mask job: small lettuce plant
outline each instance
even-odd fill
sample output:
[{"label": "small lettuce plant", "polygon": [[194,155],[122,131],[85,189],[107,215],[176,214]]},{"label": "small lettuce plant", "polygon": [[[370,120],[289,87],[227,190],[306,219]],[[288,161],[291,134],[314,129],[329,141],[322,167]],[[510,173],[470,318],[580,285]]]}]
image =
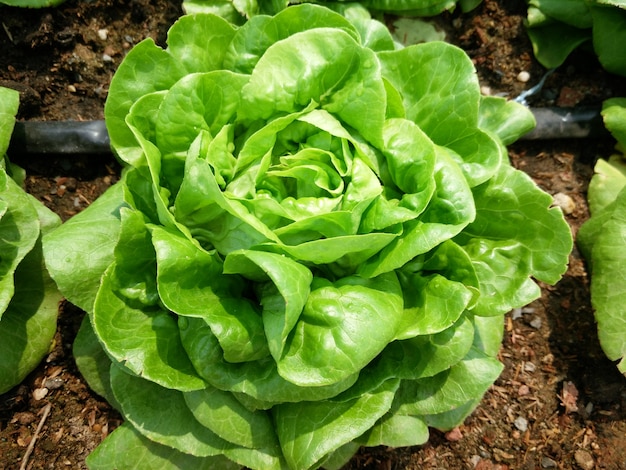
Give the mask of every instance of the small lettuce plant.
[{"label": "small lettuce plant", "polygon": [[274,16],[254,15],[240,28],[211,13],[184,16],[169,30],[167,50],[147,39],[132,48],[112,80],[104,113],[113,148],[126,167],[122,179],[89,207],[43,239],[48,266],[66,298],[88,312],[75,345],[76,360],[90,384],[120,410],[126,421],[88,457],[89,468],[211,468],[300,469],[341,467],[360,446],[405,446],[426,443],[429,427],[448,429],[462,423],[503,369],[496,357],[503,335],[503,314],[539,297],[537,280],[555,284],[565,270],[573,239],[560,211],[529,177],[509,165],[505,147],[535,125],[531,113],[520,105],[480,94],[475,70],[464,51],[440,41],[397,49],[389,31],[373,20],[354,23],[326,7],[304,4],[284,9]]},{"label": "small lettuce plant", "polygon": [[622,46],[626,40],[626,5],[623,0],[528,0],[527,31],[533,45],[534,52],[538,61],[547,68],[559,67],[573,51],[579,47],[590,46],[594,51],[603,67],[610,72],[626,77],[626,59]]},{"label": "small lettuce plant", "polygon": [[50,349],[56,329],[58,310],[61,295],[44,268],[41,240],[42,235],[60,224],[60,219],[33,197],[27,194],[11,175],[19,181],[20,169],[8,163],[5,157],[13,130],[19,103],[19,93],[11,89],[0,87],[0,359],[0,395],[21,382],[40,362]]},{"label": "small lettuce plant", "polygon": [[590,219],[580,228],[577,238],[577,243],[590,266],[591,278],[591,300],[596,319],[600,344],[608,358],[617,362],[618,369],[626,376],[626,314],[624,307],[626,300],[626,277],[624,271],[624,243],[626,236],[626,161],[624,155],[626,143],[626,98],[613,98],[604,103],[602,112],[606,127],[617,140],[617,152],[607,160],[599,159],[589,186],[588,199],[591,215]]},{"label": "small lettuce plant", "polygon": [[[477,7],[483,0],[375,0],[345,1],[305,0],[339,10],[355,6],[364,7],[375,12],[383,12],[414,16],[433,16],[448,10],[454,10],[458,5],[464,13]],[[302,3],[302,1],[280,0],[261,1],[257,0],[242,1],[238,0],[183,0],[183,7],[187,13],[212,13],[225,18],[234,23],[240,24],[249,18],[258,14],[276,14],[292,4]]]}]

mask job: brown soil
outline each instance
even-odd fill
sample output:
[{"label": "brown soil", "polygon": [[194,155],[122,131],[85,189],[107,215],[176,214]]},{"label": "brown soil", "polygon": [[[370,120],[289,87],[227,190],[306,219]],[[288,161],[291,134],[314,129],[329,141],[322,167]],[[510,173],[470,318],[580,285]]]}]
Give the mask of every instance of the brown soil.
[{"label": "brown soil", "polygon": [[[433,431],[430,442],[422,447],[398,449],[378,448],[361,450],[349,463],[347,469],[583,469],[626,469],[626,380],[599,349],[589,297],[589,279],[584,261],[576,250],[571,254],[569,270],[557,287],[544,286],[542,297],[520,312],[507,315],[505,337],[500,355],[506,370],[463,426],[447,434]],[[128,49],[142,38],[151,37],[163,45],[168,27],[182,13],[179,2],[136,0],[98,0],[88,2],[70,1],[58,8],[31,11],[0,7],[0,84],[22,91],[21,120],[102,119],[109,80]],[[87,388],[72,359],[71,344],[83,313],[68,303],[62,303],[55,346],[43,363],[20,385],[0,397],[0,469],[18,469],[40,422],[44,423],[24,468],[85,468],[84,459],[121,421],[120,416]],[[467,15],[445,14],[435,20],[448,34],[448,40],[462,47],[472,57],[485,90],[513,97],[538,82],[545,70],[533,60],[532,50],[524,30],[525,4],[524,0],[486,1],[475,11]],[[595,160],[612,152],[613,140],[590,140],[520,141],[509,149],[513,164],[529,174],[547,193],[568,195],[574,203],[566,217],[574,234],[589,215],[585,197]],[[12,159],[27,169],[27,189],[66,220],[85,207],[119,177],[119,167],[111,156],[82,157],[11,155]],[[604,73],[592,55],[579,51],[547,80],[545,89],[532,105],[597,105],[609,96],[626,96],[624,80]],[[520,71],[530,72],[528,83],[517,79]],[[50,414],[43,414],[49,404]]]}]

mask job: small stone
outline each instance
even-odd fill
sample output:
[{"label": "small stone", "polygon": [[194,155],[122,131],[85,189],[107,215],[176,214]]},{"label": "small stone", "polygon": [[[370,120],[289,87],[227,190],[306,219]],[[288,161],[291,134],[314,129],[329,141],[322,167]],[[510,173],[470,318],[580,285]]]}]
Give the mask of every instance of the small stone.
[{"label": "small stone", "polygon": [[107,40],[108,36],[108,29],[104,28],[103,29],[99,29],[97,33],[99,38],[104,41]]},{"label": "small stone", "polygon": [[530,80],[530,76],[529,72],[525,71],[521,71],[517,76],[517,80],[520,82],[525,83],[529,81]]},{"label": "small stone", "polygon": [[458,427],[455,427],[455,428],[446,433],[445,436],[448,441],[455,442],[461,440],[463,437],[463,435]]},{"label": "small stone", "polygon": [[491,96],[492,92],[491,88],[488,86],[481,86],[480,91],[482,95],[487,96]]},{"label": "small stone", "polygon": [[542,457],[541,462],[542,469],[543,468],[556,468],[557,466],[557,462],[552,459],[548,457]]},{"label": "small stone", "polygon": [[102,57],[103,62],[112,62],[113,60],[111,56],[107,54],[103,54]]},{"label": "small stone", "polygon": [[594,460],[592,456],[588,451],[582,449],[578,449],[575,453],[574,457],[576,462],[581,469],[586,470],[591,470],[594,468],[595,464]]},{"label": "small stone", "polygon": [[59,377],[55,377],[53,378],[49,378],[44,381],[44,387],[50,389],[48,390],[53,390],[58,389],[62,387],[64,383],[63,379]]},{"label": "small stone", "polygon": [[535,317],[534,319],[530,321],[530,326],[536,329],[540,329],[542,325],[542,321],[540,317]]},{"label": "small stone", "polygon": [[522,317],[522,309],[520,308],[516,308],[512,310],[512,319],[515,320],[516,320]]},{"label": "small stone", "polygon": [[41,400],[46,397],[49,391],[49,389],[45,387],[41,387],[43,388],[38,388],[33,391],[33,398],[37,401]]},{"label": "small stone", "polygon": [[518,391],[518,395],[521,396],[525,396],[529,394],[530,392],[530,390],[528,386],[524,384],[523,384],[519,387]]},{"label": "small stone", "polygon": [[75,86],[70,84],[70,85],[67,86],[67,90],[71,93],[76,93],[77,90]]},{"label": "small stone", "polygon": [[554,205],[561,208],[563,212],[567,215],[572,214],[576,208],[576,205],[573,199],[569,195],[559,192],[553,196]]},{"label": "small stone", "polygon": [[536,370],[536,366],[534,363],[530,362],[526,362],[524,365],[524,370],[531,373],[535,371]]},{"label": "small stone", "polygon": [[514,424],[517,429],[522,432],[525,432],[528,428],[528,423],[527,419],[521,416],[520,416],[515,419]]}]

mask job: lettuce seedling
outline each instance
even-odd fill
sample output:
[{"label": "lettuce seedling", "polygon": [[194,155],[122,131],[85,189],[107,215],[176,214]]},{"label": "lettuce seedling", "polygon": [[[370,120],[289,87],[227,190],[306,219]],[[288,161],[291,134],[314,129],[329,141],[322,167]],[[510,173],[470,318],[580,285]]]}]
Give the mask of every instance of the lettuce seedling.
[{"label": "lettuce seedling", "polygon": [[41,241],[42,235],[60,224],[60,219],[33,197],[27,194],[9,174],[20,171],[17,167],[10,165],[5,158],[19,105],[19,93],[13,90],[0,87],[0,304],[0,395],[21,382],[39,363],[49,350],[55,333],[60,293],[44,268]]},{"label": "lettuce seedling", "polygon": [[[433,16],[448,10],[454,10],[458,5],[464,13],[477,7],[483,0],[376,0],[346,1],[306,0],[312,3],[319,3],[334,9],[342,9],[354,6],[361,6],[376,12],[383,12],[414,16]],[[302,1],[282,0],[259,1],[255,0],[246,1],[230,0],[183,0],[183,8],[188,14],[199,13],[211,13],[222,17],[233,23],[242,24],[246,19],[259,14],[276,14],[292,4],[302,3]]]},{"label": "lettuce seedling", "polygon": [[602,112],[606,127],[618,141],[618,152],[608,160],[599,159],[589,186],[588,195],[591,217],[580,229],[577,238],[577,243],[589,264],[591,272],[591,299],[597,323],[600,344],[608,358],[618,362],[618,369],[626,375],[626,363],[623,359],[626,354],[626,315],[624,311],[624,302],[626,302],[626,279],[623,268],[625,259],[623,254],[624,239],[626,235],[626,163],[624,159],[624,151],[626,143],[626,98],[613,98],[604,103]]},{"label": "lettuce seedling", "polygon": [[622,0],[528,0],[527,31],[533,45],[534,52],[538,61],[547,68],[559,67],[574,50],[586,44],[592,46],[602,66],[610,72],[626,76],[626,59],[620,46],[626,41],[626,6]]},{"label": "lettuce seedling", "polygon": [[213,14],[187,15],[171,27],[165,51],[147,39],[130,50],[112,80],[104,113],[113,149],[126,166],[122,179],[91,206],[43,239],[48,266],[66,298],[88,312],[74,350],[87,381],[120,409],[127,422],[88,458],[90,468],[109,468],[116,454],[125,456],[121,466],[132,467],[137,460],[200,468],[224,468],[225,461],[258,469],[338,468],[361,446],[408,446],[426,442],[429,426],[445,430],[460,424],[503,369],[496,356],[503,335],[503,314],[536,299],[541,292],[534,279],[554,284],[564,272],[573,241],[562,214],[529,177],[509,165],[505,147],[535,125],[531,113],[520,105],[481,95],[474,67],[464,51],[439,41],[397,50],[390,33],[377,22],[353,24],[343,16],[322,6],[304,4],[284,9],[274,16],[254,15],[240,28]]}]

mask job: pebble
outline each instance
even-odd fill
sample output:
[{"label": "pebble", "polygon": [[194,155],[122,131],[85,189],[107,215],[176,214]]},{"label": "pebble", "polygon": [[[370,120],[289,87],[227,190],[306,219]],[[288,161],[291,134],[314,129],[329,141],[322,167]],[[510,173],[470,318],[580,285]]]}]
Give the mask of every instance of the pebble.
[{"label": "pebble", "polygon": [[487,96],[491,96],[492,92],[491,88],[488,86],[483,85],[480,89],[482,95]]},{"label": "pebble", "polygon": [[33,391],[33,398],[37,401],[41,400],[46,397],[49,391],[48,388],[42,387],[43,388],[38,388],[34,390]]},{"label": "pebble", "polygon": [[594,468],[595,464],[594,460],[590,453],[582,449],[578,449],[575,453],[574,457],[576,462],[581,469],[586,470],[591,470]]},{"label": "pebble", "polygon": [[67,86],[67,90],[71,93],[76,93],[77,90],[75,86],[70,84],[70,85]]},{"label": "pebble", "polygon": [[517,80],[520,82],[525,83],[529,81],[530,79],[530,73],[526,71],[521,71],[517,76]]},{"label": "pebble", "polygon": [[517,429],[522,432],[525,432],[528,428],[528,423],[527,419],[521,416],[520,416],[515,419],[514,424]]},{"label": "pebble", "polygon": [[553,198],[554,204],[562,209],[563,212],[567,215],[572,214],[576,208],[576,205],[573,199],[569,195],[559,192],[554,195]]},{"label": "pebble", "polygon": [[542,321],[540,317],[535,317],[534,319],[530,321],[530,326],[536,329],[540,329],[542,325]]},{"label": "pebble", "polygon": [[516,320],[522,317],[522,309],[520,308],[516,308],[512,310],[512,319],[515,320]]},{"label": "pebble", "polygon": [[529,361],[524,363],[524,371],[532,373],[533,372],[536,370],[536,365],[533,363]]},{"label": "pebble", "polygon": [[458,427],[455,427],[455,428],[445,434],[445,436],[448,441],[455,442],[460,440],[464,437],[462,433]]},{"label": "pebble", "polygon": [[542,469],[543,468],[556,468],[557,466],[557,462],[552,459],[548,457],[542,457],[541,462]]},{"label": "pebble", "polygon": [[107,54],[103,54],[102,57],[103,62],[112,62],[113,60],[111,56]]},{"label": "pebble", "polygon": [[63,379],[60,377],[54,377],[52,378],[47,378],[44,382],[44,387],[50,390],[54,390],[58,389],[62,387],[64,383]]},{"label": "pebble", "polygon": [[99,29],[97,33],[99,38],[104,41],[107,40],[108,36],[108,29],[104,28],[103,29]]}]

